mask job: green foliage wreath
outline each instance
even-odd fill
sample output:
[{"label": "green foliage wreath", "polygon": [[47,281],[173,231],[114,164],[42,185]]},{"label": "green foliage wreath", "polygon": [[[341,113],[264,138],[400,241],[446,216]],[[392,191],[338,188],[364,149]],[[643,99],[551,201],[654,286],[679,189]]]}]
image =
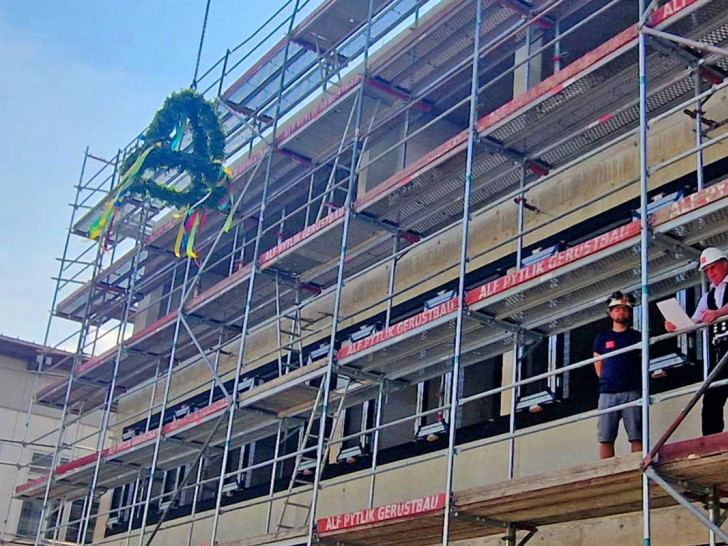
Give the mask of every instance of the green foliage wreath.
[{"label": "green foliage wreath", "polygon": [[[133,180],[127,191],[157,199],[169,206],[179,208],[190,207],[212,192],[208,199],[214,202],[226,196],[225,184],[219,184],[224,177],[223,167],[225,135],[214,105],[192,90],[185,90],[167,97],[162,107],[156,114],[144,136],[145,147],[140,147],[126,158],[120,171]],[[156,182],[155,178],[171,171],[185,171],[191,176],[191,183],[181,191]],[[182,136],[188,124],[191,131],[191,142],[190,151],[180,151]],[[134,166],[150,146],[154,146],[144,159],[140,169],[134,170]]]},{"label": "green foliage wreath", "polygon": [[[122,180],[103,214],[92,225],[90,235],[94,239],[113,225],[113,216],[127,195],[133,194],[161,201],[167,206],[186,210],[187,217],[180,229],[180,234],[175,251],[178,252],[183,236],[192,230],[191,239],[188,243],[188,255],[195,254],[191,250],[197,228],[204,220],[204,211],[201,217],[197,208],[225,210],[230,207],[230,173],[223,167],[225,134],[214,104],[205,100],[201,95],[192,90],[183,90],[168,97],[141,139],[145,142],[125,159],[121,168]],[[161,176],[187,171],[191,180],[186,187],[179,189],[156,182]],[[183,139],[188,130],[191,138],[188,150],[182,150]]]}]

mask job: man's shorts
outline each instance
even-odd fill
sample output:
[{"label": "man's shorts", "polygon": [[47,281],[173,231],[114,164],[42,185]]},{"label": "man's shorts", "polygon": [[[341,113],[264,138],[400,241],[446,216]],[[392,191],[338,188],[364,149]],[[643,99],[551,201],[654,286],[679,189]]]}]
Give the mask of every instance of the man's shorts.
[{"label": "man's shorts", "polygon": [[[603,414],[599,416],[597,425],[598,431],[598,440],[602,443],[612,443],[617,439],[619,420],[623,420],[629,442],[642,440],[642,410],[641,406],[637,405],[613,412]],[[628,391],[617,393],[601,393],[599,397],[598,408],[605,409],[641,399],[641,391]]]}]

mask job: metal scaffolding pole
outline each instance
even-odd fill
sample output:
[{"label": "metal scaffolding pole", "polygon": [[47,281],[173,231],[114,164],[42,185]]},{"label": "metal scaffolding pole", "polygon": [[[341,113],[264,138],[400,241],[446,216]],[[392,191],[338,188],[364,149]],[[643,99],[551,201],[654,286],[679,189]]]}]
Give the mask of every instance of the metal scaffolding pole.
[{"label": "metal scaffolding pole", "polygon": [[[526,183],[526,163],[522,160],[521,165],[519,186],[521,191],[517,200],[518,207],[516,237],[516,269],[522,269],[523,251],[523,238],[525,211],[525,194],[524,190]],[[511,385],[515,385],[520,378],[521,359],[524,354],[521,345],[520,329],[514,336],[511,381]],[[509,434],[514,435],[516,427],[516,416],[518,387],[514,387],[510,392],[509,425]],[[508,462],[507,473],[508,479],[514,479],[515,457],[515,436],[509,440],[508,451]],[[525,88],[528,89],[528,72],[525,77]],[[529,54],[530,41],[527,41],[527,59]],[[530,59],[525,66],[530,66]]]},{"label": "metal scaffolding pole", "polygon": [[[149,431],[151,427],[151,421],[153,414],[153,408],[159,381],[159,376],[161,369],[162,360],[158,358],[156,366],[154,378],[152,384],[145,426],[145,432]],[[130,511],[126,540],[126,546],[129,546],[131,540],[133,528],[134,514],[138,506],[131,506]],[[138,494],[142,481],[142,469],[140,469],[134,486],[132,498],[132,504]],[[173,270],[172,287],[174,286],[174,280],[176,272],[176,268]],[[167,315],[170,312],[169,299],[168,304]]]},{"label": "metal scaffolding pole", "polygon": [[[685,508],[703,524],[726,543],[728,543],[728,534],[684,497],[652,468],[648,468],[645,472],[645,477],[654,481],[676,501]],[[649,545],[649,539],[647,539],[645,544]]]},{"label": "metal scaffolding pole", "polygon": [[[75,352],[65,391],[63,407],[61,413],[57,439],[52,458],[47,482],[44,492],[42,505],[33,546],[38,546],[42,538],[44,522],[48,506],[49,495],[54,478],[54,471],[60,460],[60,453],[63,447],[66,425],[66,420],[70,411],[69,406],[69,398],[72,391],[76,370],[83,358],[85,343],[91,323],[89,316],[92,302],[96,287],[95,282],[91,287],[88,298],[84,307],[83,319]],[[100,243],[96,248],[96,254],[92,264],[91,279],[95,279],[102,267],[103,255],[103,247]],[[83,186],[83,182],[80,178],[77,194],[77,198]],[[82,175],[85,170],[87,153],[86,152],[82,168]],[[115,168],[114,177],[118,173]]]},{"label": "metal scaffolding pole", "polygon": [[352,218],[358,171],[364,96],[365,87],[368,74],[368,65],[371,36],[371,27],[374,7],[373,0],[369,0],[368,4],[362,74],[358,89],[351,160],[347,191],[344,206],[344,216],[338,265],[335,294],[327,360],[327,367],[322,386],[323,390],[322,410],[319,425],[316,453],[316,463],[313,484],[313,489],[309,513],[307,545],[311,546],[314,542],[316,514],[321,481],[326,427],[335,356],[335,344],[340,312],[341,297],[343,289],[349,226]]},{"label": "metal scaffolding pole", "polygon": [[477,5],[472,58],[472,69],[467,150],[463,196],[462,226],[457,299],[459,303],[456,324],[449,407],[449,425],[446,480],[446,496],[442,535],[442,546],[448,546],[453,504],[452,494],[454,473],[455,441],[459,404],[462,342],[465,313],[464,305],[465,287],[468,259],[468,242],[470,218],[470,199],[477,128],[479,75],[479,53],[482,28],[482,14],[483,8],[481,0],[475,0]]},{"label": "metal scaffolding pole", "polygon": [[[472,57],[473,69],[470,94],[470,112],[462,220],[462,236],[460,253],[458,294],[460,305],[457,315],[453,361],[453,368],[449,377],[451,387],[448,394],[449,432],[447,452],[440,454],[447,457],[447,505],[443,522],[442,541],[446,546],[449,542],[452,508],[452,494],[456,457],[462,450],[455,448],[459,408],[462,404],[462,386],[459,380],[463,366],[463,344],[465,313],[463,300],[469,255],[468,248],[468,234],[471,208],[470,195],[473,184],[474,147],[478,137],[475,124],[478,104],[478,79],[480,28],[483,23],[483,4],[481,0],[475,0],[477,4],[475,42]],[[323,404],[317,404],[313,411],[323,406],[323,410],[319,424],[320,431],[316,447],[317,464],[310,509],[308,543],[312,543],[315,531],[315,516],[320,490],[324,488],[321,481],[326,452],[330,444],[326,438],[326,418],[329,412],[330,394],[336,371],[335,344],[338,326],[341,319],[340,312],[342,293],[344,286],[346,256],[350,225],[354,213],[352,203],[356,188],[356,174],[362,170],[357,156],[366,145],[366,140],[360,138],[360,132],[365,84],[361,82],[356,104],[357,118],[348,187],[346,192],[345,213],[343,226],[330,338],[328,365],[324,379]],[[640,402],[643,415],[643,448],[646,454],[649,449],[649,418],[650,408],[649,385],[649,322],[648,318],[649,282],[648,260],[649,256],[649,235],[647,215],[649,170],[647,140],[647,63],[645,33],[639,32],[639,76],[640,198],[641,226],[640,248],[642,357],[642,398]],[[222,497],[220,490],[226,478],[226,464],[231,445],[239,382],[245,363],[245,344],[254,307],[255,278],[260,272],[258,261],[264,222],[264,213],[268,202],[275,199],[268,196],[269,182],[272,178],[273,163],[275,148],[271,145],[267,154],[267,169],[260,206],[253,260],[254,267],[248,280],[247,294],[236,371],[232,403],[228,409],[227,418],[228,427],[226,432],[220,476],[206,481],[219,480],[215,512],[204,517],[213,517],[212,544],[215,544],[220,515],[229,511],[221,509]],[[517,333],[514,342],[513,380],[508,388],[512,393],[511,401],[508,474],[513,477],[515,454],[515,412],[520,348],[523,343],[521,336]],[[158,462],[161,431],[165,409],[169,400],[169,392],[173,363],[173,356],[169,361],[164,399],[160,416],[159,434],[156,440],[152,466],[153,470],[148,485],[140,538],[140,543],[144,541],[147,515],[155,469]],[[368,506],[373,506],[375,477],[377,471],[377,451],[379,447],[379,431],[385,388],[385,384],[380,384],[373,452]],[[530,231],[523,228],[525,177],[525,165],[522,164],[516,245],[516,267],[522,268],[523,236]],[[643,533],[646,545],[650,543],[650,526],[649,471],[643,477]],[[394,293],[394,270],[400,250],[396,238],[392,258],[392,264],[386,321],[388,327],[391,317],[391,309]],[[279,372],[283,365],[281,350],[281,311],[281,297],[276,281],[276,318],[278,322],[278,352]],[[174,336],[172,355],[178,342],[180,324],[186,328],[204,359],[205,353],[182,316],[182,302]],[[91,505],[101,462],[100,458],[96,461],[90,493],[83,511],[84,531],[88,526],[89,518],[84,516]],[[271,518],[276,464],[279,457],[277,441],[275,451],[269,496],[267,528]],[[277,108],[280,109],[281,96],[285,82],[287,55],[286,49],[286,61],[280,77],[280,84]],[[702,154],[701,122],[697,121],[697,155]],[[103,408],[105,417],[109,400],[114,400],[113,381]],[[702,188],[702,157],[698,157],[698,187]],[[108,429],[108,418],[99,434],[99,442],[103,448],[103,438]],[[371,32],[373,0],[369,0],[368,32]],[[277,109],[273,128],[273,139],[274,143],[280,113]],[[367,58],[370,38],[368,33],[363,74],[367,74]],[[531,61],[527,52],[525,72],[527,81]],[[64,403],[64,413],[69,400],[71,375]],[[115,381],[117,372],[118,354],[112,375]],[[195,487],[195,491],[201,480],[200,466]],[[187,281],[185,282],[181,302],[185,301]],[[64,448],[61,441],[57,446],[54,455]],[[52,477],[51,473],[44,503],[46,503]],[[641,0],[639,9],[644,13],[645,0]],[[290,21],[292,26],[298,6],[298,2]],[[281,423],[278,424],[278,439],[281,434]],[[700,88],[696,86],[696,96],[700,95]],[[530,46],[530,36],[526,35],[527,43]],[[191,526],[188,542],[192,535]],[[123,330],[120,339],[123,344]]]},{"label": "metal scaffolding pole", "polygon": [[[167,366],[164,393],[161,407],[159,411],[160,418],[157,429],[158,431],[155,442],[151,466],[148,479],[139,534],[139,546],[142,546],[144,542],[145,530],[155,475],[157,468],[158,459],[164,423],[164,415],[168,401],[172,374],[176,353],[177,343],[181,328],[181,321],[179,317],[175,321],[174,332]],[[191,287],[188,284],[189,276],[192,260],[187,258],[178,313],[181,314],[182,308],[184,304],[186,291]]]},{"label": "metal scaffolding pole", "polygon": [[272,171],[281,104],[281,99],[285,83],[285,75],[288,64],[291,35],[299,8],[300,0],[296,0],[289,21],[286,42],[276,100],[276,107],[268,152],[266,168],[261,197],[256,238],[254,243],[253,264],[248,285],[239,349],[236,365],[232,395],[233,399],[228,409],[228,415],[223,453],[210,541],[212,545],[216,545],[216,539],[220,513],[226,469],[227,459],[229,454],[231,437],[237,403],[238,388],[243,367],[244,355],[254,291],[254,286],[259,267],[258,263],[265,213],[268,189]]},{"label": "metal scaffolding pole", "polygon": [[[384,382],[380,382],[379,387],[374,425],[375,429],[373,434],[372,451],[371,476],[369,490],[368,508],[372,508],[374,504],[374,499],[376,480],[376,475],[378,463],[378,455],[381,433],[381,427],[384,399],[385,401]],[[366,426],[362,428],[367,429]]]},{"label": "metal scaffolding pole", "polygon": [[[650,453],[650,414],[649,381],[650,377],[649,322],[649,281],[648,260],[650,229],[648,215],[648,179],[649,175],[648,150],[647,60],[646,45],[646,37],[642,27],[638,25],[639,123],[640,207],[640,232],[641,326],[642,408],[642,439],[643,457]],[[642,473],[642,501],[643,535],[644,546],[649,546],[651,541],[651,507],[648,474]],[[645,0],[639,0],[639,20],[647,19],[647,6]]]},{"label": "metal scaffolding pole", "polygon": [[82,514],[81,537],[81,546],[86,544],[85,537],[91,515],[100,467],[102,463],[102,453],[113,405],[114,395],[120,362],[123,356],[124,347],[123,342],[134,300],[136,281],[140,260],[140,256],[143,245],[143,239],[147,218],[148,205],[144,204],[140,216],[138,239],[135,253],[132,260],[130,280],[120,327],[119,342],[115,357],[104,405],[102,412],[101,425],[97,441],[96,451],[98,455],[95,462],[93,474],[86,501],[85,510]]},{"label": "metal scaffolding pole", "polygon": [[[694,110],[695,115],[696,153],[696,177],[697,191],[704,190],[704,176],[703,135],[703,120],[702,101],[700,97],[702,81],[697,65],[693,73],[693,81],[695,97]],[[706,380],[709,373],[710,350],[709,346],[710,340],[708,329],[704,329],[701,333],[701,351],[703,362],[703,376]],[[709,288],[705,274],[701,272],[701,293],[707,292]],[[709,542],[710,546],[716,546],[716,536],[713,530],[709,528]]]},{"label": "metal scaffolding pole", "polygon": [[[71,206],[72,211],[68,227],[52,300],[44,336],[43,346],[48,347],[52,322],[65,266],[68,254],[72,230],[75,220],[76,214],[79,209],[79,198],[86,169],[87,162],[89,155],[89,147],[87,146],[84,152],[82,164],[74,202]],[[28,439],[35,398],[30,398],[23,430],[23,437],[18,458],[18,465],[22,462],[26,446],[31,444]],[[37,392],[41,372],[45,363],[45,354],[41,354],[38,358],[33,385],[33,392]],[[18,466],[13,483],[13,491],[17,487],[20,467]],[[7,523],[12,505],[12,499],[9,504],[3,521]],[[0,537],[1,542],[7,533],[7,525],[4,525]]]},{"label": "metal scaffolding pole", "polygon": [[[204,458],[200,458],[197,465],[197,472],[192,495],[193,499],[190,517],[190,526],[187,541],[187,546],[192,546],[192,542],[197,508],[197,500],[199,493],[199,482],[201,481],[204,461]],[[222,348],[222,332],[218,336],[217,350],[215,356],[215,367],[216,373],[219,373],[220,356]],[[208,397],[208,405],[213,403],[215,380],[210,381],[210,391]],[[195,465],[191,465],[188,472],[193,472]],[[235,256],[234,244],[232,255]]]},{"label": "metal scaffolding pole", "polygon": [[[283,420],[279,420],[277,425],[273,465],[271,471],[271,478],[269,486],[269,497],[272,498],[275,492],[275,483],[278,466],[278,459],[280,455],[280,446],[282,439],[286,437],[283,433]],[[266,533],[271,533],[271,526],[273,507],[273,501],[267,504],[265,528]]]}]

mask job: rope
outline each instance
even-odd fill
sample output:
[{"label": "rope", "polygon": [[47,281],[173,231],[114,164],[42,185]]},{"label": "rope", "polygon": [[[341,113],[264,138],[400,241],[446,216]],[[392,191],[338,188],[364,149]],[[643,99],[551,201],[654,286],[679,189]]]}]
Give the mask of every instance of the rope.
[{"label": "rope", "polygon": [[192,89],[196,89],[197,85],[197,79],[201,60],[201,56],[204,42],[208,18],[209,11],[211,0],[207,0],[201,35],[197,56],[196,63],[193,80],[191,86]]}]

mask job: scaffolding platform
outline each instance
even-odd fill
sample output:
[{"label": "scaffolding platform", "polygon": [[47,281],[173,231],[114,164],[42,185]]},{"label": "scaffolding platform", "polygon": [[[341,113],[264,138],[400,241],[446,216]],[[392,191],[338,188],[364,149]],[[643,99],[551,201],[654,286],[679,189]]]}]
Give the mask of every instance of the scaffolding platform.
[{"label": "scaffolding platform", "polygon": [[[637,63],[637,26],[633,25],[509,102],[480,118],[476,126],[480,140],[474,159],[471,199],[474,212],[495,197],[518,188],[521,166],[513,164],[521,157],[532,176],[539,177],[637,126],[639,107],[637,96],[638,86],[633,76]],[[463,180],[461,174],[467,142],[467,129],[457,134],[358,198],[354,207],[357,212],[365,211],[381,221],[397,220],[401,228],[424,233],[432,232],[460,217],[462,213]],[[728,11],[725,0],[685,2],[671,10],[659,9],[649,23],[656,29],[680,32],[692,39],[718,43],[728,27]],[[650,50],[650,80],[649,115],[656,115],[685,100],[693,94],[693,82],[683,59],[663,56],[660,51]]]},{"label": "scaffolding platform", "polygon": [[[284,116],[313,92],[320,88],[328,78],[323,70],[316,70],[322,59],[328,58],[334,70],[339,71],[362,53],[365,45],[364,29],[367,22],[367,5],[355,0],[328,0],[316,9],[292,30],[291,35],[280,40],[257,62],[234,82],[222,96],[223,100],[228,101],[244,111],[264,127],[272,123],[276,110],[275,102],[285,58],[287,57],[285,76],[286,84],[279,108],[278,116]],[[371,40],[376,42],[394,28],[417,8],[420,2],[413,0],[375,0],[373,4]],[[240,149],[253,134],[244,130],[230,145],[231,154]],[[239,128],[233,119],[226,119],[225,128],[230,134]]]},{"label": "scaffolding platform", "polygon": [[[321,360],[295,370],[284,376],[261,384],[247,391],[239,393],[231,441],[235,447],[274,434],[279,420],[285,418],[295,418],[310,411],[317,396],[318,388],[310,385],[311,381],[321,378],[326,373],[327,361]],[[177,419],[162,426],[158,466],[162,469],[170,469],[193,461],[200,447],[217,426],[217,420],[229,410],[229,399],[223,398],[182,418]],[[102,451],[102,459],[105,464],[101,464],[98,482],[99,486],[108,489],[134,480],[140,471],[146,469],[152,456],[160,429],[155,428],[122,442],[114,444]],[[56,466],[51,494],[71,498],[84,494],[87,490],[93,474],[97,457],[96,453]],[[17,486],[15,493],[24,498],[43,498],[48,475]],[[218,446],[225,442],[225,427],[217,427],[210,442],[211,446]],[[341,394],[333,393],[332,400],[338,399]]]},{"label": "scaffolding platform", "polygon": [[[305,282],[321,286],[329,286],[336,281],[345,213],[345,208],[337,208],[308,227],[261,254],[259,263],[262,270],[271,269],[295,276]],[[348,244],[351,249],[347,254],[347,273],[351,274],[379,259],[388,252],[391,254],[393,230],[388,230],[383,226],[377,226],[363,218],[352,215],[348,232]]]},{"label": "scaffolding platform", "polygon": [[[51,468],[49,474],[15,487],[15,497],[44,500],[41,521],[51,498],[72,501],[137,481],[136,492],[115,492],[115,503],[152,493],[157,473],[223,454],[218,476],[204,479],[222,486],[259,466],[268,449],[249,444],[276,437],[269,493],[268,536],[237,540],[228,546],[311,544],[307,529],[288,528],[283,516],[272,526],[277,461],[296,459],[283,506],[307,507],[293,501],[302,453],[317,451],[309,516],[315,518],[324,465],[331,461],[326,418],[366,401],[360,412],[344,413],[342,448],[373,457],[370,498],[377,498],[374,483],[379,442],[363,443],[371,423],[380,431],[386,393],[417,384],[417,415],[444,410],[430,408],[434,391],[421,383],[449,372],[453,412],[463,403],[465,385],[454,380],[462,368],[587,324],[604,315],[604,297],[616,289],[647,293],[654,300],[700,283],[695,261],[703,245],[728,249],[728,179],[649,214],[648,245],[641,245],[641,221],[625,217],[594,235],[579,220],[551,226],[569,240],[546,257],[505,273],[494,268],[514,258],[512,254],[469,271],[481,286],[459,283],[458,291],[407,310],[429,295],[421,291],[387,316],[387,328],[365,323],[384,306],[384,298],[364,309],[343,309],[352,276],[369,268],[391,268],[388,296],[394,304],[401,247],[427,239],[421,250],[428,252],[464,223],[525,203],[549,188],[531,193],[531,182],[545,182],[585,160],[647,135],[642,116],[653,124],[666,115],[693,114],[701,143],[701,77],[715,86],[704,94],[711,98],[728,72],[723,49],[728,41],[728,0],[672,0],[653,11],[644,28],[625,10],[593,35],[572,33],[574,21],[605,16],[616,5],[580,0],[477,0],[449,0],[433,7],[427,0],[374,0],[371,25],[361,0],[326,0],[220,95],[231,50],[224,56],[217,97],[236,194],[246,187],[234,216],[234,233],[220,233],[226,214],[212,213],[196,240],[205,268],[175,259],[170,251],[179,221],[152,206],[125,202],[108,244],[138,243],[130,250],[58,303],[52,314],[81,323],[80,345],[93,327],[121,320],[115,347],[77,362],[73,375],[38,392],[37,402],[64,409],[54,461],[61,459],[67,414],[103,410],[100,450]],[[728,482],[728,433],[667,445],[646,471],[636,455],[452,492],[452,482],[431,485],[428,496],[316,520],[315,542],[355,546],[440,544],[446,518],[450,541],[519,532],[522,545],[542,526],[642,510],[642,484],[651,479],[652,508],[668,506],[678,498],[658,479],[723,491]],[[166,387],[163,403],[135,414],[114,422],[118,393],[137,392],[170,373],[226,351],[238,339],[240,349],[235,368],[245,385],[199,384],[184,393]],[[70,228],[75,235],[87,235],[90,220],[105,204],[103,199]],[[549,339],[549,374],[558,372],[560,340]],[[463,270],[476,263],[467,236],[460,243]],[[495,378],[476,397],[516,388]],[[521,214],[512,242],[522,254],[525,234]],[[253,332],[255,349],[269,352],[248,361],[245,340]],[[124,428],[123,441],[109,445],[109,425]],[[226,466],[229,449],[241,447],[235,471]],[[217,498],[211,540],[215,543],[222,498]],[[651,176],[646,147],[635,152]],[[648,257],[649,280],[642,282],[641,258]],[[333,325],[314,330],[316,312]],[[122,340],[128,322],[144,327]],[[360,76],[349,66],[363,57],[366,61]],[[646,36],[647,58],[638,53],[637,41]],[[333,344],[310,353],[314,344],[328,337]],[[625,199],[610,202],[615,214],[626,208]],[[556,222],[570,211],[543,211]],[[185,184],[184,176],[169,176],[175,188]],[[452,437],[458,430],[458,417],[448,420]],[[353,343],[342,338],[360,325]],[[139,306],[171,287],[144,310]],[[449,471],[457,449],[447,449]],[[486,443],[506,441],[509,435],[486,439]],[[148,525],[146,500],[140,527]],[[531,50],[556,37],[540,53]],[[707,119],[707,129],[726,123]],[[649,81],[646,100],[639,83]],[[530,56],[522,70],[512,65]],[[694,98],[696,111],[682,110]],[[485,85],[501,81],[492,94]],[[298,453],[289,452],[297,434]],[[518,429],[511,413],[510,434]],[[158,221],[151,234],[147,220]],[[562,45],[570,58],[563,65]]]},{"label": "scaffolding platform", "polygon": [[[453,502],[450,540],[456,540],[503,534],[509,524],[526,533],[547,525],[637,511],[641,509],[642,485],[641,456],[635,455],[576,466],[555,472],[525,477],[453,493]],[[395,546],[436,544],[441,542],[442,526],[446,499],[444,494],[435,494],[426,497],[323,518],[317,520],[317,535],[325,541],[345,545]],[[663,475],[695,483],[721,487],[728,483],[728,432],[717,435],[668,444],[663,449],[657,469]],[[653,507],[658,508],[671,505],[676,502],[663,490],[652,483],[650,490]]]},{"label": "scaffolding platform", "polygon": [[[633,283],[639,255],[633,251],[639,239],[639,222],[631,222],[525,268],[489,282],[468,292],[466,298],[468,313],[463,351],[464,364],[482,360],[484,354],[500,354],[510,347],[518,328],[536,330],[540,336],[571,328],[577,323],[589,322],[603,313],[603,298],[613,290]],[[350,345],[346,345],[337,352],[337,363],[341,368],[379,375],[390,380],[401,379],[418,382],[424,376],[440,375],[450,363],[452,352],[452,331],[459,308],[458,300],[454,298]],[[665,239],[659,251],[651,252],[651,268],[656,272],[653,296],[674,292],[678,288],[699,282],[694,263],[682,253],[699,239],[707,244],[725,246],[727,236],[720,228],[709,231],[698,230],[696,226],[720,224],[719,220],[728,214],[728,180],[724,180],[654,213],[652,223],[654,234],[669,235],[674,248],[665,250]],[[316,389],[304,384],[325,374],[326,364],[323,360],[271,381],[240,395],[239,406],[266,414],[256,423],[248,416],[244,429],[260,430],[255,427],[272,427],[278,418],[305,411],[315,397]],[[131,348],[159,331],[168,330],[175,317],[169,316],[129,339]],[[74,392],[74,400],[92,396],[99,388],[84,382]],[[568,295],[555,293],[562,287],[568,287],[569,302],[563,301],[564,308],[555,311],[551,302]],[[102,364],[99,360],[90,360],[79,369],[81,374]],[[198,442],[206,431],[192,418],[195,425],[194,439]],[[62,396],[64,382],[44,395]],[[526,313],[529,320],[519,324],[506,320]],[[173,455],[184,457],[184,451],[176,448]],[[194,308],[208,300],[190,301]],[[484,311],[489,314],[474,319],[474,314]],[[357,387],[363,391],[371,385],[361,384]],[[165,429],[169,432],[178,431],[177,427]]]},{"label": "scaffolding platform", "polygon": [[[465,366],[511,349],[516,335],[530,336],[534,339],[558,333],[593,321],[603,315],[604,299],[615,290],[634,290],[639,284],[639,254],[640,222],[633,221],[521,269],[509,273],[470,290],[465,294],[466,314],[463,335],[462,357]],[[343,346],[336,356],[339,364],[392,379],[409,379],[413,381],[441,374],[450,364],[453,348],[453,332],[459,306],[455,298],[353,343]],[[728,237],[720,226],[728,214],[728,180],[724,180],[654,213],[652,217],[650,268],[654,275],[651,280],[651,297],[658,298],[700,282],[696,266],[699,251],[691,246],[700,243],[724,248],[728,243]]]}]

